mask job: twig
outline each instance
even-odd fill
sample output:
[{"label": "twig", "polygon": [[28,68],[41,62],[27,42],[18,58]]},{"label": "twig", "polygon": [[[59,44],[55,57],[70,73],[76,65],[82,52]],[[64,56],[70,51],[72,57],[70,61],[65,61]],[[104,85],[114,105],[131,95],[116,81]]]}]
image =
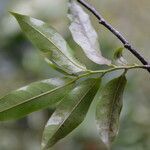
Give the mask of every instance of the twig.
[{"label": "twig", "polygon": [[142,65],[144,66],[140,65],[142,66],[138,65],[133,65],[135,66],[116,66],[116,67],[105,70],[103,70],[91,71],[92,74],[99,73],[107,73],[118,70],[127,69],[125,70],[136,69],[150,69],[150,65]]},{"label": "twig", "polygon": [[104,70],[97,70],[95,71],[89,70],[89,72],[81,75],[77,77],[80,79],[80,78],[95,74],[100,74],[104,75],[110,72],[114,72],[113,71],[125,69],[125,70],[138,69],[150,69],[150,65],[135,65],[131,66],[115,66],[112,68]]},{"label": "twig", "polygon": [[[126,49],[128,49],[140,62],[144,65],[149,65],[149,63],[138,51],[138,50],[133,47],[123,35],[108,23],[99,13],[94,7],[83,0],[76,0],[81,4],[87,9],[98,19],[100,24],[101,24],[114,34],[122,43]],[[150,68],[146,68],[149,72],[150,72]]]},{"label": "twig", "polygon": [[150,65],[142,65],[144,66],[140,65],[142,66],[136,65],[134,66],[116,66],[116,67],[105,70],[101,70],[91,71],[85,74],[80,75],[79,78],[80,78],[94,74],[97,74],[102,73],[104,75],[110,72],[114,72],[113,71],[125,69],[125,70],[136,69],[148,69],[149,68],[150,70]]}]

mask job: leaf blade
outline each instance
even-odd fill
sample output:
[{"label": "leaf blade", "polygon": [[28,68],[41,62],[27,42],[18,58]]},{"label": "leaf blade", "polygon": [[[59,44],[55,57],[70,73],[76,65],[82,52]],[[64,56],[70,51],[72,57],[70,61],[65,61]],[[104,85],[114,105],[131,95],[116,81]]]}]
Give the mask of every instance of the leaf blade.
[{"label": "leaf blade", "polygon": [[52,78],[50,79],[49,79],[34,83],[19,89],[5,96],[0,99],[0,121],[10,120],[13,119],[17,119],[23,117],[28,114],[33,112],[50,106],[53,105],[62,99],[65,95],[70,89],[72,85],[73,79],[65,78]]},{"label": "leaf blade", "polygon": [[45,128],[43,136],[42,145],[43,149],[48,149],[61,139],[63,138],[79,125],[84,119],[90,105],[96,93],[99,88],[100,82],[100,80],[92,79],[90,79],[83,82],[82,85],[75,87],[68,96],[64,98],[64,99],[60,104],[48,122]]},{"label": "leaf blade", "polygon": [[70,74],[60,68],[49,60],[50,59],[45,58],[45,60],[50,67],[59,72],[65,75],[70,75]]},{"label": "leaf blade", "polygon": [[71,22],[71,24],[69,28],[73,37],[74,41],[81,47],[88,58],[94,62],[98,64],[103,64],[110,65],[111,63],[108,59],[104,58],[101,53],[99,44],[98,40],[98,36],[91,23],[88,15],[75,1],[71,1],[69,4],[69,9],[70,13],[69,14],[69,18]]},{"label": "leaf blade", "polygon": [[86,67],[80,64],[74,57],[71,52],[71,49],[67,43],[60,34],[56,32],[56,30],[49,25],[42,21],[31,17],[11,12],[11,14],[15,17],[19,24],[22,30],[26,35],[31,42],[41,51],[46,58],[51,59],[49,60],[58,66],[63,70],[69,73],[70,74],[77,74],[77,73],[86,71]]},{"label": "leaf blade", "polygon": [[124,89],[127,81],[125,75],[123,75],[119,77],[114,79],[107,83],[102,92],[100,100],[97,106],[96,113],[96,121],[97,127],[99,131],[100,136],[103,142],[109,147],[115,138],[118,132],[119,124],[119,120],[120,114],[122,107],[122,98]]}]

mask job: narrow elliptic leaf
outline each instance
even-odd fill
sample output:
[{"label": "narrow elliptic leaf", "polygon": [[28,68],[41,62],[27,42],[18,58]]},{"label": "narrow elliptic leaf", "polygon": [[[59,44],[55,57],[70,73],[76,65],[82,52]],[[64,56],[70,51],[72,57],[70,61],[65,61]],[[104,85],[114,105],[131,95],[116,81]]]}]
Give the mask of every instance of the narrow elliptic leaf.
[{"label": "narrow elliptic leaf", "polygon": [[126,83],[126,79],[125,75],[123,75],[119,77],[114,79],[108,83],[107,84],[102,91],[100,100],[97,106],[96,112],[96,116],[97,126],[99,133],[103,142],[109,147],[111,143],[115,138],[118,132],[119,124],[119,120],[120,114],[122,107],[122,99],[123,93]]},{"label": "narrow elliptic leaf", "polygon": [[69,78],[52,78],[50,79],[45,80],[38,82],[36,82],[24,87],[17,90],[5,96],[0,99],[0,121],[3,121],[13,119],[21,118],[30,113],[47,107],[52,106],[58,102],[62,100],[62,99],[68,91],[70,91],[72,84],[74,80]]},{"label": "narrow elliptic leaf", "polygon": [[94,62],[98,64],[103,64],[110,65],[111,63],[110,61],[103,57],[100,50],[100,46],[98,40],[98,36],[91,23],[88,15],[75,1],[71,1],[69,4],[69,14],[68,16],[71,21],[70,30],[72,34],[74,41],[81,47],[88,58]]},{"label": "narrow elliptic leaf", "polygon": [[60,34],[58,33],[49,25],[40,20],[27,16],[11,12],[11,13],[17,20],[20,26],[23,31],[31,41],[37,48],[39,48],[43,55],[47,58],[52,62],[61,68],[61,69],[70,74],[76,74],[80,72],[86,71],[86,68],[77,61],[73,56],[71,52],[71,50],[69,46]]},{"label": "narrow elliptic leaf", "polygon": [[119,64],[123,65],[127,65],[127,61],[124,59],[123,54],[124,47],[122,47],[117,49],[116,48],[114,55],[114,60]]},{"label": "narrow elliptic leaf", "polygon": [[86,115],[91,103],[94,98],[96,93],[99,88],[100,84],[100,79],[87,79],[89,80],[84,81],[74,88],[61,102],[54,113],[48,121],[43,134],[42,144],[42,148],[45,150],[46,150],[51,147],[59,141],[59,140],[63,138],[67,135],[79,125],[84,119]]}]

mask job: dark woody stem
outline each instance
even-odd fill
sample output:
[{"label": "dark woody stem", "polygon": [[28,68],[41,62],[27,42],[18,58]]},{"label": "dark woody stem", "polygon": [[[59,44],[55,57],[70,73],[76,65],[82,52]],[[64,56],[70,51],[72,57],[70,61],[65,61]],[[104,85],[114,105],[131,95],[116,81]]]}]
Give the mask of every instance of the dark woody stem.
[{"label": "dark woody stem", "polygon": [[[77,0],[77,1],[92,13],[98,20],[100,24],[101,24],[110,31],[121,41],[125,48],[131,52],[143,65],[149,65],[149,63],[138,51],[138,50],[133,47],[123,35],[108,23],[100,14],[93,6],[89,4],[84,0]],[[150,74],[150,68],[146,68],[148,71]]]}]

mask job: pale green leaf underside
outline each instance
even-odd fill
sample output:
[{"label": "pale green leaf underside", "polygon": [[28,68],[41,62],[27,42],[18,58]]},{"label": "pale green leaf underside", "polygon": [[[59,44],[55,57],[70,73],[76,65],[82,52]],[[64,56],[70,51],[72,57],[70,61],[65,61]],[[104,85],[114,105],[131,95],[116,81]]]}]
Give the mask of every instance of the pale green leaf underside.
[{"label": "pale green leaf underside", "polygon": [[56,30],[51,27],[51,26],[40,20],[27,16],[15,13],[12,12],[12,14],[17,20],[20,26],[23,31],[31,41],[37,48],[41,50],[42,54],[47,58],[53,63],[66,72],[70,74],[76,74],[80,72],[86,71],[86,70],[85,66],[81,65],[74,57],[71,52],[72,51],[67,43],[60,34],[56,32]]},{"label": "pale green leaf underside", "polygon": [[70,74],[66,72],[60,68],[58,68],[60,67],[56,65],[49,60],[50,59],[45,58],[45,60],[49,66],[55,70],[56,70],[61,73],[66,75],[70,75]]},{"label": "pale green leaf underside", "polygon": [[0,121],[2,121],[12,119],[16,119],[24,116],[30,113],[53,105],[62,100],[62,99],[68,91],[72,90],[70,89],[72,85],[71,83],[73,79],[67,78],[52,78],[50,79],[49,79],[37,82],[34,83],[19,89],[16,91],[12,92],[9,94],[5,96],[0,99]]},{"label": "pale green leaf underside", "polygon": [[126,77],[123,75],[119,77],[114,79],[108,83],[107,84],[103,89],[102,91],[100,100],[97,106],[96,112],[96,116],[97,126],[100,136],[103,142],[108,146],[110,146],[111,142],[114,140],[116,135],[117,135],[119,126],[119,122],[120,112],[122,108],[122,99],[123,93],[126,83]]},{"label": "pale green leaf underside", "polygon": [[96,93],[99,88],[100,84],[100,79],[89,79],[85,81],[84,81],[74,88],[61,102],[56,110],[47,123],[47,124],[44,131],[42,143],[42,148],[46,150],[52,146],[67,135],[81,123],[84,119],[91,103],[94,98]]},{"label": "pale green leaf underside", "polygon": [[92,25],[89,17],[87,13],[83,10],[81,6],[80,6],[74,1],[73,1],[69,3],[69,15],[68,15],[71,22],[71,24],[69,28],[72,34],[74,41],[76,41],[79,46],[81,46],[81,47],[88,58],[94,62],[98,64],[103,64],[110,65],[111,63],[112,62],[102,56],[100,49],[100,46],[98,40],[98,36]]}]

